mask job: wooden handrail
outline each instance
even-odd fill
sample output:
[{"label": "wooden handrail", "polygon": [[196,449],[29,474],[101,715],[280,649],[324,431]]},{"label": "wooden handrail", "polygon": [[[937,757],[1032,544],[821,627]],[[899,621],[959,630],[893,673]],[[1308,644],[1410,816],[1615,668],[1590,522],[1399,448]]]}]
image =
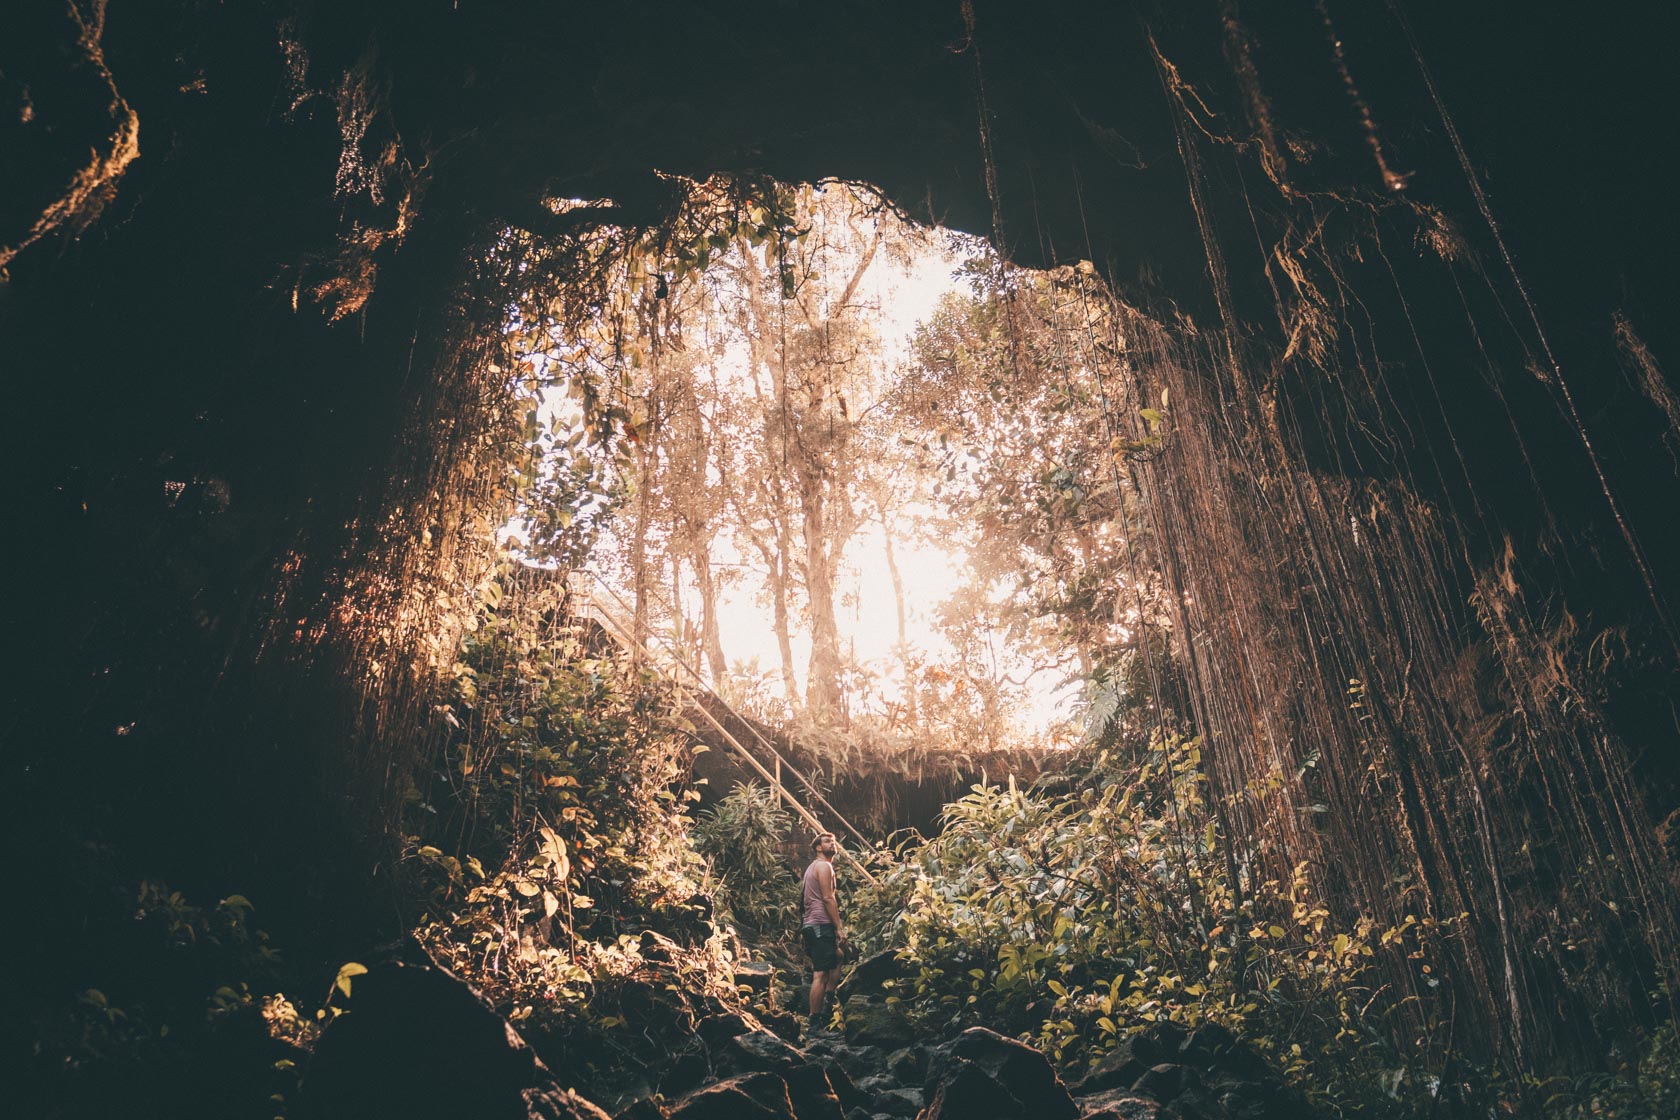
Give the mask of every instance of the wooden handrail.
[{"label": "wooden handrail", "polygon": [[[870,843],[851,823],[834,808],[807,777],[795,767],[738,712],[706,684],[697,670],[673,650],[666,649],[666,655],[693,676],[697,685],[752,732],[771,754],[779,770],[785,767],[805,786],[812,796],[843,827],[866,846]],[[803,821],[818,833],[829,831],[764,764],[707,710],[703,702],[697,701],[694,707],[734,751],[744,759],[795,812]],[[619,642],[652,658],[658,656],[633,634],[625,632],[623,626],[608,611],[602,610],[599,615]],[[878,882],[858,857],[841,847],[842,852],[872,886]],[[593,572],[579,572],[590,577],[624,610],[629,611],[628,605]],[[596,604],[592,594],[591,605]]]}]

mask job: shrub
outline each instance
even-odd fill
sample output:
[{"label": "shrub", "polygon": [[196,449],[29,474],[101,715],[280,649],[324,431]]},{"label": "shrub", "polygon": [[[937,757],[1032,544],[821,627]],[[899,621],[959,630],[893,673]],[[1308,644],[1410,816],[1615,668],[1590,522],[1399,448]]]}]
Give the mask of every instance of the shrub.
[{"label": "shrub", "polygon": [[[687,807],[698,795],[686,784],[688,727],[678,690],[625,657],[605,655],[586,647],[540,591],[527,598],[495,596],[462,652],[452,692],[438,709],[449,729],[430,789],[410,791],[405,869],[409,895],[420,903],[415,934],[428,949],[479,987],[499,1010],[523,1028],[547,1059],[602,1069],[636,1065],[636,1053],[667,1027],[680,1032],[707,1008],[735,999],[730,945],[717,933],[698,885],[700,861],[689,845]],[[651,928],[674,938],[650,959],[637,935]]]},{"label": "shrub", "polygon": [[1288,882],[1235,880],[1219,846],[1219,825],[1205,802],[1197,741],[1157,740],[1140,764],[1122,768],[1102,754],[1070,794],[981,785],[947,808],[940,836],[902,849],[866,898],[858,923],[873,947],[894,947],[908,968],[894,995],[909,1010],[940,1029],[978,1022],[1011,1027],[1074,1072],[1157,1020],[1221,1024],[1239,1032],[1317,1099],[1347,1109],[1398,1110],[1426,1089],[1429,1080],[1399,1050],[1384,1024],[1398,1006],[1373,980],[1378,954],[1398,954],[1424,975],[1432,970],[1430,943],[1451,930],[1421,917],[1384,930],[1367,919],[1339,928],[1317,898],[1306,864]]},{"label": "shrub", "polygon": [[696,848],[709,859],[721,886],[717,899],[740,930],[755,940],[776,939],[791,932],[796,916],[796,880],[791,874],[784,851],[792,821],[773,789],[749,781],[730,792],[712,809],[701,813],[692,833]]}]

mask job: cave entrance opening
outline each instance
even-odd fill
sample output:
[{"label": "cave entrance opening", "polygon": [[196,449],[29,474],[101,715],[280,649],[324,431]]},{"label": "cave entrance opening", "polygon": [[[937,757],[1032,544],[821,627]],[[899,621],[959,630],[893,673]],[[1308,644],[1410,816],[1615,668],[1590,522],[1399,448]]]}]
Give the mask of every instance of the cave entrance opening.
[{"label": "cave entrance opening", "polygon": [[556,213],[590,215],[571,244],[520,247],[522,274],[563,276],[565,284],[526,283],[509,314],[510,367],[523,422],[523,498],[503,537],[523,563],[591,573],[622,607],[626,632],[674,650],[726,702],[759,721],[865,753],[1003,754],[1062,750],[1118,721],[1129,704],[1136,724],[1155,703],[1142,661],[1165,641],[1166,612],[1130,538],[1140,509],[1121,456],[1159,443],[1166,401],[1142,408],[1138,431],[1117,432],[1113,412],[1132,396],[1130,379],[1112,354],[1111,298],[1088,264],[1041,272],[1005,267],[983,239],[913,224],[870,186],[837,182],[814,186],[718,179],[682,184],[678,213],[654,230],[614,226],[609,200],[556,200]]}]

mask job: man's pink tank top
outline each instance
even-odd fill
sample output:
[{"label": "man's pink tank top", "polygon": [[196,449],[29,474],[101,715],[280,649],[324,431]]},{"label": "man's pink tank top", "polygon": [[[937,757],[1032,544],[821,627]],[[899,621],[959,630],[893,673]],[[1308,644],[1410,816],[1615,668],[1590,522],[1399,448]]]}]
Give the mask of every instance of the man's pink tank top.
[{"label": "man's pink tank top", "polygon": [[803,902],[802,925],[833,924],[828,914],[817,880],[816,868],[825,861],[815,860],[807,868],[803,877]]}]

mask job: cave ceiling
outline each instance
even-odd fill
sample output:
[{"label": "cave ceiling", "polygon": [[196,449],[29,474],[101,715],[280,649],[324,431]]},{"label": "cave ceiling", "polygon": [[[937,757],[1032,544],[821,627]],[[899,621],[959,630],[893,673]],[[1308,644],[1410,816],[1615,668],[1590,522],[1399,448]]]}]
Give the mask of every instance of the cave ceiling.
[{"label": "cave ceiling", "polygon": [[[546,197],[612,198],[628,222],[658,222],[673,201],[661,171],[696,177],[718,172],[869,181],[917,219],[993,236],[1023,265],[1091,258],[1126,297],[1212,323],[1216,305],[1155,45],[1233,138],[1250,136],[1232,62],[1230,24],[1240,23],[1285,145],[1295,143],[1294,188],[1319,198],[1381,199],[1386,189],[1372,146],[1405,178],[1405,193],[1480,235],[1482,218],[1390,4],[974,2],[904,3],[518,3],[500,0],[107,4],[64,1],[8,10],[1,39],[0,242],[10,257],[0,289],[0,351],[8,394],[6,452],[21,495],[18,520],[57,545],[31,578],[80,589],[73,603],[17,603],[19,626],[57,610],[78,618],[39,665],[102,665],[127,644],[221,665],[266,571],[312,529],[349,522],[392,468],[388,446],[412,403],[416,346],[476,247],[507,226],[541,231],[556,220]],[[1645,487],[1664,461],[1648,451],[1662,420],[1630,390],[1611,353],[1609,315],[1625,310],[1658,357],[1674,355],[1675,154],[1672,8],[1416,0],[1403,8],[1592,426],[1631,457],[1615,465],[1665,580],[1680,553],[1667,487]],[[345,316],[311,294],[369,230],[400,230],[371,249],[371,294]],[[1213,222],[1243,220],[1244,189],[1262,185],[1246,149],[1202,166]],[[1593,484],[1559,501],[1592,550],[1611,540]],[[158,503],[166,480],[209,479],[210,522]],[[1273,330],[1254,268],[1234,285],[1245,330]],[[19,693],[64,686],[42,667],[12,680]],[[1315,203],[1261,200],[1281,222]],[[157,639],[180,628],[193,655]]]}]

